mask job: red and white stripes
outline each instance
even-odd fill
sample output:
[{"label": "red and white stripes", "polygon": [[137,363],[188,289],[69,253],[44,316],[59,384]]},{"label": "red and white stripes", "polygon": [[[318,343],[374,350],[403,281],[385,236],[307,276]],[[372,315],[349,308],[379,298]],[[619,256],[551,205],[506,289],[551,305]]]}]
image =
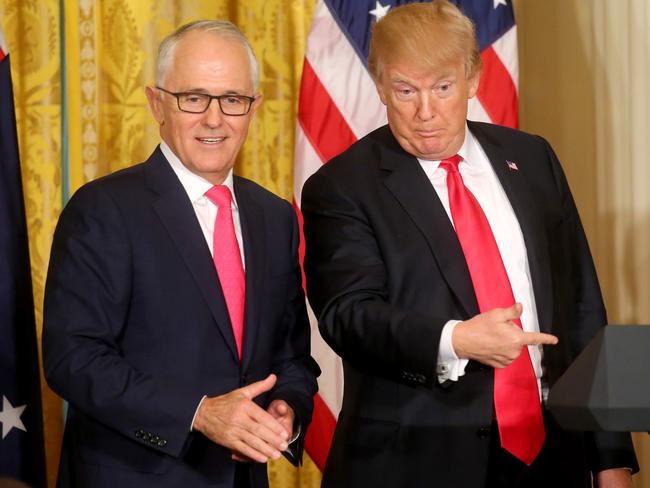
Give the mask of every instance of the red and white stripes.
[{"label": "red and white stripes", "polygon": [[511,127],[518,128],[518,69],[517,46],[516,26],[513,26],[501,37],[489,47],[482,51],[481,56],[483,63],[483,69],[477,95],[470,103],[468,114],[468,119],[490,122]]}]

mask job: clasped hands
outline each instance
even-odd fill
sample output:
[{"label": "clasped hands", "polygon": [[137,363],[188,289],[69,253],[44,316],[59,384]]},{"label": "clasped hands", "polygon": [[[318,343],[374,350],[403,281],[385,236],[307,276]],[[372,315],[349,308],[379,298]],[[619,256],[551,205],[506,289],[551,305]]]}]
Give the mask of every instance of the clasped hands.
[{"label": "clasped hands", "polygon": [[201,432],[212,441],[231,450],[233,460],[242,461],[266,462],[270,459],[279,459],[281,452],[286,450],[293,431],[294,413],[290,406],[283,400],[273,400],[265,411],[252,400],[257,396],[272,389],[277,378],[271,373],[266,379],[256,382],[223,395],[205,398],[198,409],[193,425],[193,429]]},{"label": "clasped hands", "polygon": [[551,334],[524,331],[513,321],[520,318],[523,307],[519,302],[508,308],[498,308],[479,314],[468,320],[461,322],[455,327],[452,337],[452,344],[457,356],[461,358],[474,360],[495,368],[505,368],[515,360],[521,353],[523,347],[531,345],[552,345],[557,344],[558,338]]}]

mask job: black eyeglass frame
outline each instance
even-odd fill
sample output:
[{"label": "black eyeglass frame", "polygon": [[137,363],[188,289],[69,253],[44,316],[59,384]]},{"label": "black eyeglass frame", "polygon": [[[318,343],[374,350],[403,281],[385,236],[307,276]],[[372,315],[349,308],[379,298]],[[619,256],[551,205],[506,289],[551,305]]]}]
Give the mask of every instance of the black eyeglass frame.
[{"label": "black eyeglass frame", "polygon": [[[156,89],[175,97],[177,101],[177,105],[179,110],[186,113],[196,114],[200,114],[204,113],[208,110],[213,99],[217,99],[220,110],[223,114],[229,116],[243,116],[249,113],[253,103],[257,98],[244,95],[235,94],[213,95],[201,92],[172,92],[156,85]],[[199,95],[205,97],[209,97],[208,103],[203,111],[189,111],[181,108],[180,103],[180,97],[184,95]],[[243,99],[249,102],[246,110],[244,113],[238,114],[227,113],[223,108],[221,100],[226,98],[230,98],[233,97]]]}]

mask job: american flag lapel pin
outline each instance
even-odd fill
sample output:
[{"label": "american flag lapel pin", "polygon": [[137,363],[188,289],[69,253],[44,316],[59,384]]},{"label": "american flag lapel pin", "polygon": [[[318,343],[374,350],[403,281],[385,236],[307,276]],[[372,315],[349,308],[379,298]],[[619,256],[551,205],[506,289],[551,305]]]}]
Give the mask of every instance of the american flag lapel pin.
[{"label": "american flag lapel pin", "polygon": [[511,171],[518,171],[518,167],[516,163],[515,162],[510,160],[506,160],[506,163],[508,167]]}]

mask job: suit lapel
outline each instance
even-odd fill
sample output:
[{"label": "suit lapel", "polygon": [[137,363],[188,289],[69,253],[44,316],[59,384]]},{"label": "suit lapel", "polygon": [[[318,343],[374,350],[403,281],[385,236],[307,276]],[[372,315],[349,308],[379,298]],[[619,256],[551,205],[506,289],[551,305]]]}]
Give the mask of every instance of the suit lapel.
[{"label": "suit lapel", "polygon": [[416,159],[401,149],[386,127],[387,137],[391,140],[386,144],[380,144],[381,157],[380,168],[388,173],[383,183],[395,197],[422,233],[426,240],[446,282],[461,305],[468,318],[478,313],[478,307],[466,262],[454,229],[445,210],[429,180]]},{"label": "suit lapel", "polygon": [[[503,144],[488,135],[479,124],[468,122],[470,130],[479,142],[486,154],[510,202],[519,223],[525,242],[539,322],[540,330],[547,333],[551,328],[552,296],[550,292],[552,285],[549,263],[548,243],[542,217],[531,198],[532,193],[524,175],[526,161],[517,161]],[[517,170],[510,169],[507,162],[513,160],[521,168]]]},{"label": "suit lapel", "polygon": [[243,364],[244,371],[252,358],[260,323],[259,314],[264,286],[263,279],[266,274],[266,261],[265,257],[266,241],[265,224],[263,208],[251,197],[250,192],[246,190],[244,181],[235,176],[234,183],[235,193],[239,210],[246,267],[246,295],[244,321]]},{"label": "suit lapel", "polygon": [[170,236],[189,271],[201,291],[203,297],[215,320],[221,333],[231,352],[234,359],[238,361],[238,355],[227,308],[210,252],[190,201],[186,193],[172,169],[158,148],[150,159],[150,164],[145,171],[148,186],[158,194],[159,198],[153,203],[153,207]]}]

